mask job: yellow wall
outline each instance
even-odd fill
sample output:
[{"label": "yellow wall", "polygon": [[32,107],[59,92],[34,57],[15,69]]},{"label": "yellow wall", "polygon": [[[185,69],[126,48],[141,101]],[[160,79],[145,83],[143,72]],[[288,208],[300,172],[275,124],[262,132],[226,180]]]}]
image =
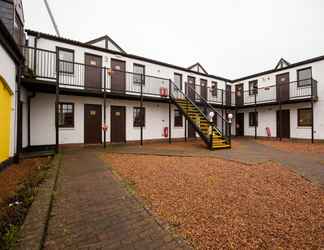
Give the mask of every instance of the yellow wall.
[{"label": "yellow wall", "polygon": [[0,78],[0,163],[7,159],[8,159],[9,155],[10,141],[10,133],[11,101],[11,94],[3,79]]}]

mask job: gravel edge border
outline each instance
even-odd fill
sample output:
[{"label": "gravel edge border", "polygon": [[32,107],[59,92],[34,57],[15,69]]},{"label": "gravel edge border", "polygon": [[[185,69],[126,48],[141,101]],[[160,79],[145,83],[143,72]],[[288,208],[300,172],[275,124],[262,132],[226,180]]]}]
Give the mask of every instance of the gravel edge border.
[{"label": "gravel edge border", "polygon": [[51,166],[47,173],[48,175],[45,181],[38,186],[38,191],[36,196],[28,212],[24,222],[20,230],[18,240],[16,244],[15,249],[20,250],[38,250],[42,249],[45,238],[46,237],[47,227],[51,210],[52,204],[54,198],[56,185],[60,167],[61,163],[61,155],[57,154],[52,160],[50,164]]}]

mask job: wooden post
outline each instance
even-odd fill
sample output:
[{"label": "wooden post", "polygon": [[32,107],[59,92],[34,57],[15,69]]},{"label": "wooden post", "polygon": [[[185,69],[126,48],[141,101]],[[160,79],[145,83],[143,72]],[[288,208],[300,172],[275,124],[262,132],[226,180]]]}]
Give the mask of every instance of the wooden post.
[{"label": "wooden post", "polygon": [[278,129],[279,131],[277,131],[277,135],[278,133],[279,132],[279,138],[281,142],[282,138],[281,128],[282,116],[282,112],[281,97],[280,93],[281,89],[281,86],[280,81],[277,86],[278,92],[277,90],[278,96],[277,96],[279,103],[279,118]]},{"label": "wooden post", "polygon": [[56,92],[55,109],[55,136],[56,140],[55,151],[57,154],[59,151],[59,69],[60,71],[59,64],[59,57],[58,48],[56,51]]},{"label": "wooden post", "polygon": [[311,74],[311,143],[314,143],[314,85],[312,76],[312,72]]},{"label": "wooden post", "polygon": [[144,77],[141,73],[141,79],[140,96],[140,114],[141,118],[140,131],[140,145],[143,145],[143,127],[144,119],[143,121],[144,116],[143,109],[143,87],[144,81]]},{"label": "wooden post", "polygon": [[171,86],[171,81],[169,78],[169,143],[170,145],[172,141],[171,140],[171,94],[172,96],[171,89],[172,89]]},{"label": "wooden post", "polygon": [[257,88],[254,88],[254,111],[255,125],[254,123],[255,132],[254,130],[255,134],[254,139],[257,139],[257,123],[258,125],[257,116],[257,110],[256,106],[257,98]]},{"label": "wooden post", "polygon": [[[104,143],[104,148],[106,148],[106,131],[107,133],[106,128],[107,130],[106,121],[106,80],[107,68],[105,67],[103,68],[104,72],[104,94],[103,92],[104,100],[104,141],[103,145]],[[101,69],[102,71],[102,68]]]}]

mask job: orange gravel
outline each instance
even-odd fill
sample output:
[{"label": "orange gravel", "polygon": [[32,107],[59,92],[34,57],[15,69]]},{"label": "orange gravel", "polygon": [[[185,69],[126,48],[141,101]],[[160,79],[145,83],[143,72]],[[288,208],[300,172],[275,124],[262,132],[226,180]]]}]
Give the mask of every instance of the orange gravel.
[{"label": "orange gravel", "polygon": [[107,154],[103,156],[121,176],[134,185],[137,194],[146,201],[152,212],[161,219],[173,225],[176,231],[198,249],[321,249],[324,245],[324,192],[302,178],[283,167],[273,163],[258,165],[245,165],[237,163],[213,158],[187,157],[173,157],[115,154]]},{"label": "orange gravel", "polygon": [[50,158],[35,158],[33,159],[29,159],[23,160],[18,164],[14,164],[10,166],[4,170],[0,172],[0,207],[9,197],[13,196],[19,185],[21,183],[29,176],[43,165],[49,162]]},{"label": "orange gravel", "polygon": [[317,153],[324,154],[324,143],[313,143],[315,144],[299,142],[285,141],[262,140],[257,140],[257,143],[270,146],[276,149],[287,152],[292,152],[311,153]]}]

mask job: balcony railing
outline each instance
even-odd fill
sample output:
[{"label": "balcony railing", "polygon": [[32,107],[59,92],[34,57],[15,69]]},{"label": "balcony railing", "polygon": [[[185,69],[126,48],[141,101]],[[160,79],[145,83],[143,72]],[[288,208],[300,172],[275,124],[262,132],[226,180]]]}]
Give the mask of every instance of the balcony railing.
[{"label": "balcony railing", "polygon": [[[141,93],[146,96],[167,98],[169,91],[169,79],[160,77],[138,74],[131,72],[109,69],[109,68],[68,61],[58,60],[56,52],[48,50],[30,47],[24,47],[25,61],[26,66],[25,77],[27,77],[39,80],[44,80],[56,83],[57,79],[57,70],[58,72],[58,81],[60,87],[83,90],[102,91],[119,94],[128,95],[140,95]],[[296,100],[308,99],[312,97],[317,97],[317,82],[313,78],[300,81],[296,81],[280,85],[274,85],[257,88],[256,92],[250,90],[246,90],[238,92],[226,92],[225,90],[212,87],[207,87],[199,85],[195,85],[195,91],[210,104],[225,106],[241,106],[270,103],[286,102]],[[56,66],[57,61],[59,65],[58,70]],[[183,91],[187,88],[184,86]]]}]

